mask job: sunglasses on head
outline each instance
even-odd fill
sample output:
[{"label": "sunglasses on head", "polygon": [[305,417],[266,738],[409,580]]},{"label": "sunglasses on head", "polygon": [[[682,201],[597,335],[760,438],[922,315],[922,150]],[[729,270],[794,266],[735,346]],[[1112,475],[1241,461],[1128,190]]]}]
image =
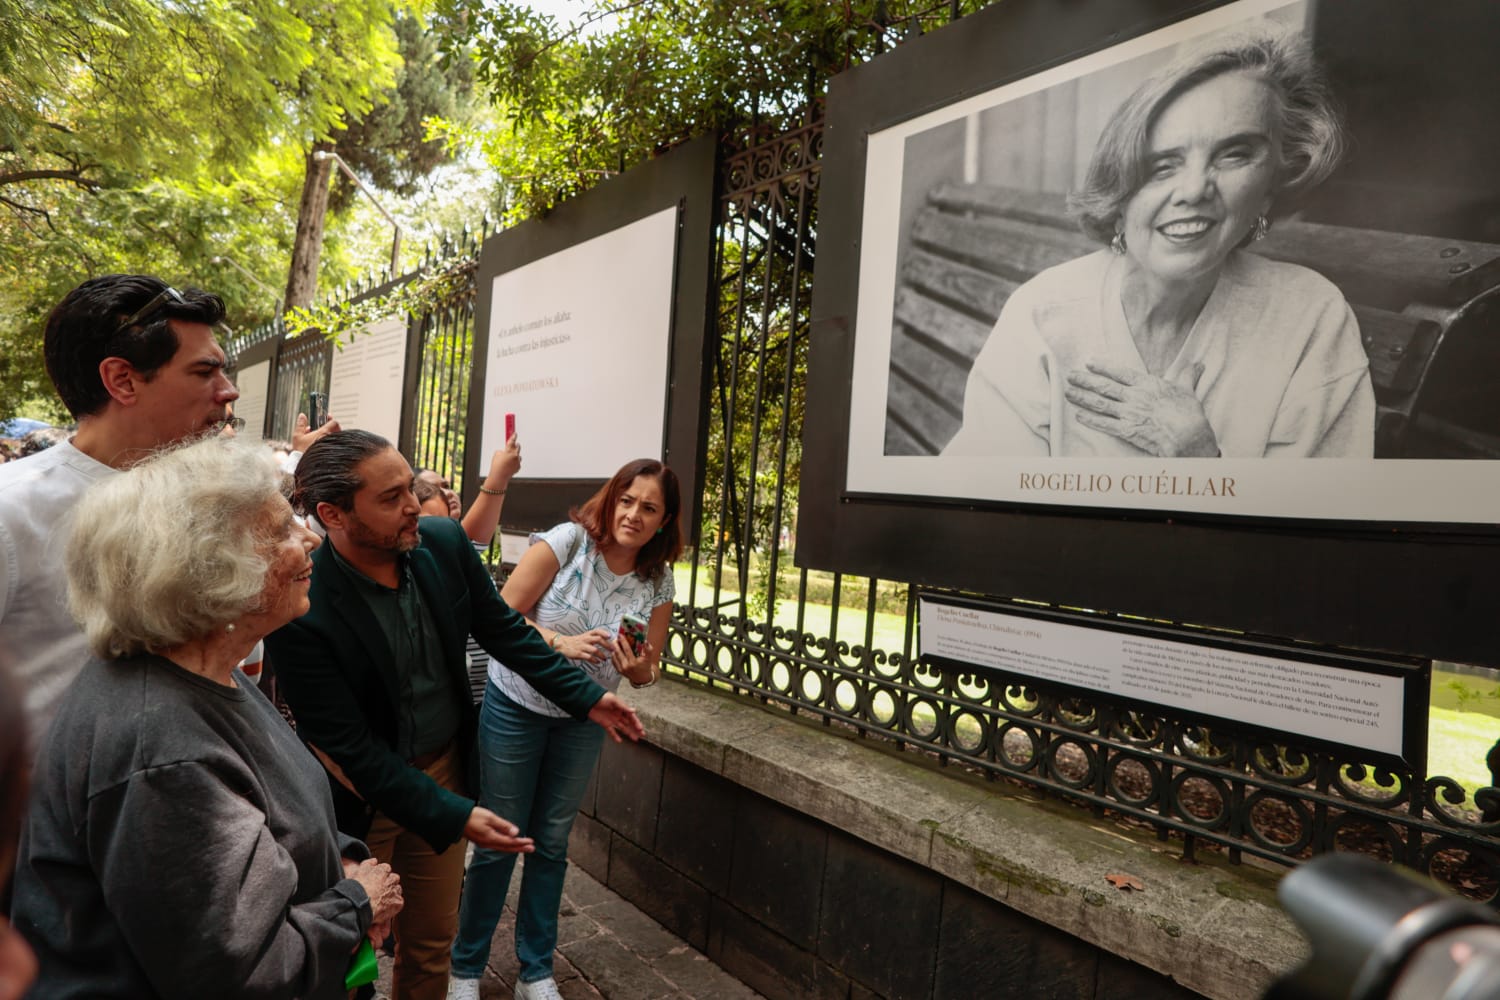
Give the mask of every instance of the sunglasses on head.
[{"label": "sunglasses on head", "polygon": [[164,289],[117,327],[117,333],[143,323],[152,317],[165,306],[169,304],[186,305],[186,301],[179,291],[168,285]]}]

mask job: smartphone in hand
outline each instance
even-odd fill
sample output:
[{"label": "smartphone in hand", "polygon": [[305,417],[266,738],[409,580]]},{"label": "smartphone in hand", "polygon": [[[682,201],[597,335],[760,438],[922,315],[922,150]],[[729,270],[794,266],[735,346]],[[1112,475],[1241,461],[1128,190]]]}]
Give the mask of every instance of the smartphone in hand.
[{"label": "smartphone in hand", "polygon": [[309,428],[315,430],[323,425],[328,420],[327,403],[327,393],[313,391],[308,393],[308,414]]},{"label": "smartphone in hand", "polygon": [[647,640],[647,621],[639,616],[629,613],[623,616],[620,627],[620,635],[628,638],[631,644],[632,651],[637,655],[641,653]]},{"label": "smartphone in hand", "polygon": [[507,443],[515,435],[516,429],[516,418],[514,413],[507,412],[504,417],[504,439]]}]

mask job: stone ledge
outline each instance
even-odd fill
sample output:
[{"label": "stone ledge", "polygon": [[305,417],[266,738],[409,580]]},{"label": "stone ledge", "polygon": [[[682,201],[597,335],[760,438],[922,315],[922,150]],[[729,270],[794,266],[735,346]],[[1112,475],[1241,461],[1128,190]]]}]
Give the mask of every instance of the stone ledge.
[{"label": "stone ledge", "polygon": [[[650,741],[664,751],[964,885],[1094,945],[1159,972],[1214,1000],[1255,1000],[1274,978],[1299,962],[1308,953],[1302,937],[1274,900],[1278,873],[1230,864],[1215,855],[1197,864],[1182,862],[1178,848],[1097,820],[1085,811],[931,765],[926,758],[894,753],[875,742],[863,742],[752,701],[671,680],[646,690],[621,690],[621,695],[639,711]],[[1144,893],[1114,889],[1104,876],[1124,872],[1144,882]]]}]

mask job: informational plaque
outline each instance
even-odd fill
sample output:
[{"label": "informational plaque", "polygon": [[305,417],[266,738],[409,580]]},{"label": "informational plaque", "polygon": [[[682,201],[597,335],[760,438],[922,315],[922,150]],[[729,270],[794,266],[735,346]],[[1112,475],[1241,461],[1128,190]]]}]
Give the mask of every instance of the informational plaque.
[{"label": "informational plaque", "polygon": [[269,360],[250,365],[236,372],[234,378],[240,396],[234,404],[234,415],[244,420],[243,434],[251,439],[263,437],[269,394],[269,385],[271,373],[271,363]]},{"label": "informational plaque", "polygon": [[1424,758],[1430,663],[1331,653],[1304,653],[1289,647],[1203,638],[1184,630],[1099,622],[1066,613],[1025,612],[929,594],[920,597],[920,653],[936,662],[980,668],[1162,706],[1260,729],[1274,730],[1414,764]]},{"label": "informational plaque", "polygon": [[517,435],[525,447],[525,463],[517,478],[602,479],[633,458],[662,456],[671,342],[678,209],[673,206],[495,277],[488,343],[481,454],[486,458],[505,444],[505,414],[515,414]]},{"label": "informational plaque", "polygon": [[408,324],[404,318],[393,318],[371,323],[335,351],[332,361],[328,407],[328,414],[337,419],[343,428],[366,430],[397,443],[400,426]]}]

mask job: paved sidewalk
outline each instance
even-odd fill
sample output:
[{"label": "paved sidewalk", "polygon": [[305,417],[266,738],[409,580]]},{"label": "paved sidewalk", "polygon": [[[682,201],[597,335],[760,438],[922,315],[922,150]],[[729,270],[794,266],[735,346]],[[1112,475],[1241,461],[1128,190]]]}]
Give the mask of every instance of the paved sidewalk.
[{"label": "paved sidewalk", "polygon": [[[561,913],[555,977],[565,1000],[758,1000],[760,996],[576,866],[568,870]],[[517,967],[514,949],[514,909],[521,873],[519,868],[513,877],[505,911],[492,945],[490,962],[481,984],[481,1000],[512,1000]],[[382,957],[377,997],[388,996],[390,959]]]}]

